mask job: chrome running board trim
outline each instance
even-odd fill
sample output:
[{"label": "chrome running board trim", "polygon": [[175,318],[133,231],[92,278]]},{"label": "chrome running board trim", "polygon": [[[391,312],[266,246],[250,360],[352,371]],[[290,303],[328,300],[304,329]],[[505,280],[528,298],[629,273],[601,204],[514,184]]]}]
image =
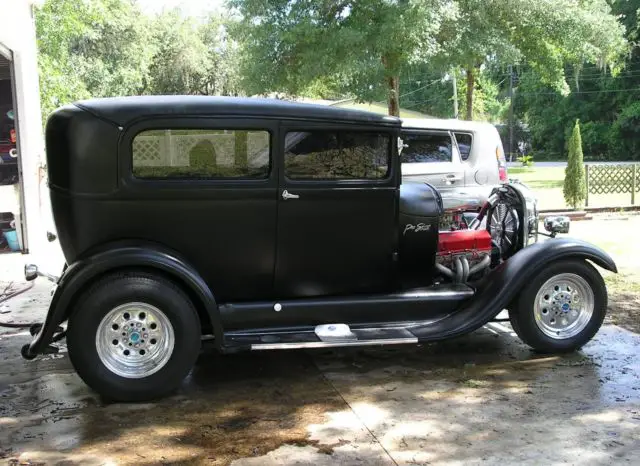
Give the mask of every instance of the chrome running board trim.
[{"label": "chrome running board trim", "polygon": [[267,350],[290,349],[319,348],[338,347],[361,346],[381,345],[402,344],[414,344],[418,343],[418,337],[409,337],[405,338],[378,339],[368,340],[360,340],[326,341],[304,342],[276,343],[267,343],[251,344],[251,350]]}]

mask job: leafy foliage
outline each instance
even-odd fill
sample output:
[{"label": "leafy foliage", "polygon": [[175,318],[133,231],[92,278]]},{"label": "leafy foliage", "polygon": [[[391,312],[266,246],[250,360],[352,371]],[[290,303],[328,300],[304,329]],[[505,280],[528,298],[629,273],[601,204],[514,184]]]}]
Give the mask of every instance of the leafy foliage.
[{"label": "leafy foliage", "polygon": [[586,196],[585,175],[579,120],[576,120],[568,146],[568,163],[565,172],[565,177],[563,189],[563,193],[566,203],[575,209],[583,202]]},{"label": "leafy foliage", "polygon": [[229,18],[213,14],[202,21],[184,17],[179,10],[171,10],[154,17],[144,16],[134,0],[47,0],[36,12],[36,26],[39,54],[38,59],[43,117],[62,105],[82,98],[139,94],[212,94],[235,95],[240,93],[237,63],[238,45],[230,39],[227,31],[231,22]]},{"label": "leafy foliage", "polygon": [[94,0],[90,1],[62,0],[48,0],[36,13],[36,25],[39,53],[39,70],[43,111],[45,117],[56,107],[73,100],[94,96],[105,96],[131,94],[140,90],[147,76],[153,49],[145,45],[150,43],[150,27],[133,0]]},{"label": "leafy foliage", "polygon": [[534,163],[533,156],[531,155],[523,155],[519,157],[518,156],[517,161],[521,163],[523,167],[532,167]]},{"label": "leafy foliage", "polygon": [[209,16],[204,23],[198,22],[193,18],[184,17],[179,10],[171,10],[158,16],[152,25],[155,50],[149,70],[149,81],[143,92],[154,94],[237,95],[239,91],[238,84],[237,62],[238,48],[237,44],[229,40],[227,30],[229,19],[213,15]]},{"label": "leafy foliage", "polygon": [[[640,0],[330,0],[229,0],[230,12],[202,18],[187,18],[178,9],[153,16],[143,15],[135,0],[47,0],[35,10],[43,117],[59,106],[81,98],[133,94],[278,95],[333,99],[354,98],[359,102],[387,102],[390,113],[398,113],[398,106],[438,117],[453,117],[453,75],[456,79],[460,114],[498,124],[507,120],[509,106],[507,65],[515,65],[514,132],[518,141],[530,140],[532,148],[521,150],[535,155],[536,159],[563,158],[576,119],[580,117],[584,154],[587,159],[640,159],[639,126],[640,76]],[[500,128],[503,140],[509,129]]]},{"label": "leafy foliage", "polygon": [[[426,65],[442,73],[449,73],[451,68],[465,70],[459,88],[467,97],[463,106],[468,117],[500,114],[504,109],[504,104],[485,109],[487,102],[496,102],[497,89],[494,82],[478,83],[482,70],[489,62],[502,64],[527,62],[545,84],[565,92],[564,65],[569,63],[579,65],[585,62],[616,67],[626,46],[622,26],[611,13],[607,0],[571,1],[543,0],[534,2],[527,0],[366,0],[354,1],[332,0],[323,2],[284,0],[231,0],[230,4],[238,11],[242,18],[236,34],[244,39],[245,51],[243,66],[244,83],[251,92],[262,93],[281,91],[291,94],[305,94],[310,84],[328,80],[362,100],[375,100],[383,93],[388,97],[390,113],[397,114],[401,78],[415,65]],[[480,105],[474,105],[473,97],[477,87],[490,96],[480,96]]]},{"label": "leafy foliage", "polygon": [[563,158],[564,150],[576,117],[580,118],[585,158],[593,160],[640,160],[640,149],[637,142],[638,134],[634,132],[634,106],[640,99],[640,49],[638,45],[638,12],[640,8],[640,0],[612,0],[612,12],[625,27],[627,40],[633,47],[629,52],[621,69],[614,73],[607,72],[596,65],[568,65],[563,69],[570,93],[564,96],[555,88],[546,84],[535,70],[525,64],[519,71],[519,84],[515,101],[516,115],[528,124],[538,158]]},{"label": "leafy foliage", "polygon": [[293,94],[303,94],[311,82],[327,79],[337,81],[338,85],[352,92],[361,100],[370,100],[383,88],[389,95],[390,113],[397,114],[397,98],[400,91],[398,78],[409,65],[427,60],[437,52],[440,46],[436,38],[444,21],[455,12],[451,2],[443,0],[363,0],[357,1],[329,0],[325,2],[284,0],[231,0],[230,5],[237,9],[242,18],[235,37],[242,38],[245,52],[242,69],[244,84],[250,93],[264,93],[282,91]]},{"label": "leafy foliage", "polygon": [[458,15],[453,19],[454,24],[443,29],[453,34],[444,38],[442,49],[435,60],[449,66],[458,66],[465,70],[467,86],[467,119],[473,119],[475,109],[472,104],[475,79],[481,68],[491,61],[503,64],[517,64],[526,62],[530,68],[536,71],[541,82],[560,91],[567,91],[563,67],[567,64],[595,63],[617,67],[626,45],[623,35],[624,29],[612,14],[606,0],[572,1],[542,0],[456,0]]}]

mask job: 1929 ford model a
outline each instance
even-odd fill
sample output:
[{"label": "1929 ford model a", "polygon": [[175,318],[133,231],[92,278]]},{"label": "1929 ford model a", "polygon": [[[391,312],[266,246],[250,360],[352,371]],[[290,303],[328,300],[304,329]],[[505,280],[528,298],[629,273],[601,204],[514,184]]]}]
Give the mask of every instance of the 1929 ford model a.
[{"label": "1929 ford model a", "polygon": [[[199,97],[128,97],[85,101],[58,109],[48,120],[46,135],[50,193],[58,237],[68,265],[59,279],[45,322],[22,352],[27,359],[52,350],[52,343],[65,336],[59,325],[68,320],[66,335],[70,358],[79,375],[93,388],[111,399],[138,400],[164,395],[178,386],[194,364],[204,336],[212,336],[217,349],[227,351],[409,343],[440,340],[477,330],[506,308],[515,331],[528,344],[541,351],[569,351],[580,347],[595,335],[605,317],[607,294],[603,280],[591,262],[613,272],[617,267],[605,252],[581,241],[560,238],[538,242],[538,215],[534,198],[525,186],[514,182],[497,187],[480,211],[462,212],[467,222],[445,223],[458,213],[428,183],[401,183],[399,154],[403,147],[398,119],[344,109],[267,100]],[[24,269],[29,280],[40,274],[34,265]],[[563,227],[550,220],[552,236]]]}]

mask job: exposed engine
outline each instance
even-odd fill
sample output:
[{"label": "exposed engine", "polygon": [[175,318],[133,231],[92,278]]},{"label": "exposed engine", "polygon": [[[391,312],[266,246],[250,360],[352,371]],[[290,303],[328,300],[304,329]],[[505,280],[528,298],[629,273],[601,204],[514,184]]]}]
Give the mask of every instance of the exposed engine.
[{"label": "exposed engine", "polygon": [[408,182],[401,185],[400,202],[400,262],[403,275],[416,278],[431,274],[433,278],[441,277],[456,283],[464,283],[480,278],[487,271],[537,239],[537,217],[536,202],[526,186],[516,183],[507,183],[493,190],[488,200],[482,205],[448,205],[434,188],[426,183]]},{"label": "exposed engine", "polygon": [[443,231],[439,232],[438,250],[436,258],[436,267],[438,271],[455,282],[464,283],[472,276],[489,267],[491,263],[492,243],[491,235],[486,229],[476,230],[469,230]]}]

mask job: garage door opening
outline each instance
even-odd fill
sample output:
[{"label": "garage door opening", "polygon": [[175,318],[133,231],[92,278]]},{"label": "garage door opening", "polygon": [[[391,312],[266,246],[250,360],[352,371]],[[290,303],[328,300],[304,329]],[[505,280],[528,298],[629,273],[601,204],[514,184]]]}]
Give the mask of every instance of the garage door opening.
[{"label": "garage door opening", "polygon": [[18,110],[16,106],[14,74],[11,53],[0,44],[0,253],[22,252],[26,250],[23,224],[24,214],[23,189],[20,177],[20,155],[19,134],[17,120]]}]

